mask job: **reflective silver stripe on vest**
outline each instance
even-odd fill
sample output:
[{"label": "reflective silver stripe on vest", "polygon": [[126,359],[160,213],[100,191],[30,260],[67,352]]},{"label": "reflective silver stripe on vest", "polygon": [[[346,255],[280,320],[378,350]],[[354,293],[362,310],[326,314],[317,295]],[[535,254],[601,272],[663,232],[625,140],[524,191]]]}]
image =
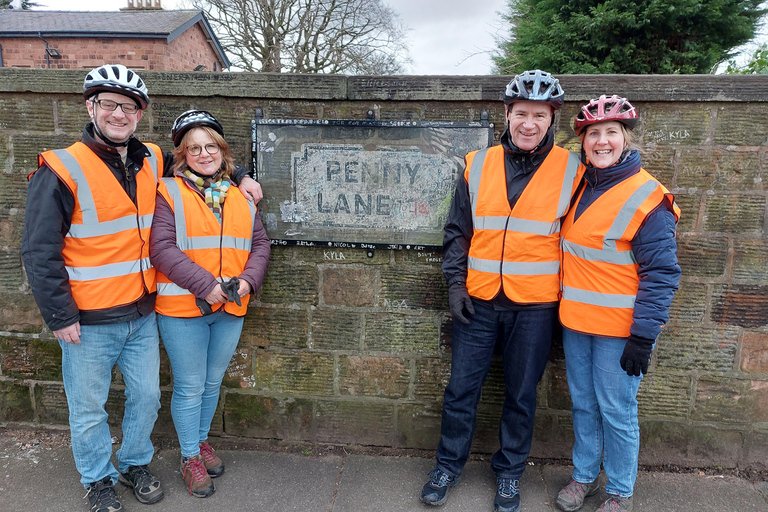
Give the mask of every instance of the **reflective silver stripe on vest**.
[{"label": "reflective silver stripe on vest", "polygon": [[190,291],[186,289],[181,287],[174,283],[163,283],[157,282],[157,292],[159,295],[170,296],[175,296],[192,295]]},{"label": "reflective silver stripe on vest", "polygon": [[562,246],[563,252],[567,253],[584,260],[588,261],[609,263],[619,265],[629,265],[637,263],[633,251],[619,251],[608,249],[603,250],[586,247],[574,243],[567,240],[562,240]]},{"label": "reflective silver stripe on vest", "polygon": [[574,181],[577,175],[578,169],[581,163],[579,155],[569,151],[569,157],[564,176],[563,185],[561,189],[561,194],[558,205],[557,215],[558,219],[564,216],[569,208],[573,193]]},{"label": "reflective silver stripe on vest", "polygon": [[633,218],[638,209],[653,193],[659,184],[655,181],[650,179],[637,188],[627,200],[621,208],[604,238],[604,249],[616,250],[615,240],[619,239],[623,235]]},{"label": "reflective silver stripe on vest", "polygon": [[[110,221],[103,221],[96,224],[72,224],[67,236],[75,238],[85,238],[106,235],[116,234],[125,231],[136,229],[136,216],[132,215]],[[143,216],[138,217],[138,225],[139,229],[150,228],[152,224],[153,214],[148,214]]]},{"label": "reflective silver stripe on vest", "polygon": [[[182,251],[200,249],[215,249],[222,248],[243,250],[250,252],[252,245],[252,237],[245,238],[241,238],[230,236],[211,236],[189,237],[187,231],[184,212],[183,198],[177,181],[172,178],[161,178],[166,185],[170,196],[174,204],[174,212],[176,231],[176,244]],[[256,212],[255,205],[249,201],[249,207],[254,217]]]},{"label": "reflective silver stripe on vest", "polygon": [[478,151],[475,155],[469,170],[468,183],[473,218],[476,218],[477,199],[482,171],[483,164],[488,150],[488,148],[486,148]]},{"label": "reflective silver stripe on vest", "polygon": [[77,281],[89,281],[108,278],[118,277],[136,273],[153,268],[148,257],[140,260],[108,264],[94,267],[73,267],[67,266],[65,267],[68,273],[70,280]]},{"label": "reflective silver stripe on vest", "polygon": [[559,273],[559,261],[545,262],[504,262],[500,265],[499,261],[489,260],[472,257],[468,257],[468,268],[476,271],[497,274],[501,271],[502,275],[551,275]]},{"label": "reflective silver stripe on vest", "polygon": [[609,308],[622,308],[633,309],[635,302],[635,295],[611,294],[590,291],[564,286],[563,289],[563,300],[567,300],[591,305]]}]

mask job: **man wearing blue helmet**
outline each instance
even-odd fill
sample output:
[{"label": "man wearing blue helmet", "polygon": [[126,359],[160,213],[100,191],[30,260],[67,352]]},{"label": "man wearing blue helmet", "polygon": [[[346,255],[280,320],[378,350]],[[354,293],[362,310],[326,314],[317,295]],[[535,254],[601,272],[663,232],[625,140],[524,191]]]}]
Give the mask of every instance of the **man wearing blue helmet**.
[{"label": "man wearing blue helmet", "polygon": [[507,86],[504,95],[507,128],[501,135],[500,145],[467,154],[464,174],[459,179],[445,227],[442,268],[449,286],[449,307],[453,318],[451,378],[445,391],[437,463],[421,492],[421,502],[440,506],[446,501],[448,489],[458,483],[470,451],[482,386],[490,367],[496,345],[500,345],[503,360],[505,396],[499,433],[500,447],[490,462],[498,480],[493,510],[504,512],[517,511],[520,505],[519,484],[531,446],[537,387],[547,363],[559,298],[559,228],[583,171],[579,156],[555,145],[552,127],[557,110],[563,105],[564,94],[558,80],[548,73],[534,69],[515,76]]},{"label": "man wearing blue helmet", "polygon": [[[154,309],[156,293],[155,271],[149,260],[149,235],[152,224],[158,178],[170,172],[173,157],[153,144],[141,142],[133,136],[149,100],[146,86],[138,74],[121,65],[104,65],[89,72],[82,87],[90,122],[85,126],[81,140],[65,149],[46,151],[38,156],[39,169],[30,176],[21,253],[32,292],[44,319],[62,348],[62,374],[70,413],[69,420],[75,463],[87,492],[91,512],[117,512],[123,509],[112,487],[118,479],[132,489],[139,502],[152,505],[164,497],[162,486],[148,468],[155,450],[150,439],[160,405],[159,374],[159,340]],[[110,393],[113,366],[120,368],[126,398],[120,449],[116,453],[118,469],[111,463],[112,442],[105,405]],[[241,169],[235,178],[260,200],[260,187]]]}]

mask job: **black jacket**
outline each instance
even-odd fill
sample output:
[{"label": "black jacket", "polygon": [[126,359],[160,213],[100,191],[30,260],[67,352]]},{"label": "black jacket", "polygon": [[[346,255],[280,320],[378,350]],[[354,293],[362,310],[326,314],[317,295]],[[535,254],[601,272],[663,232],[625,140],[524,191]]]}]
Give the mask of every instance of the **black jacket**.
[{"label": "black jacket", "polygon": [[[130,321],[151,313],[154,309],[155,293],[146,292],[136,301],[128,305],[102,310],[80,310],[72,297],[69,278],[62,255],[65,237],[69,230],[76,201],[70,190],[47,166],[43,165],[30,177],[27,195],[24,227],[21,249],[22,259],[31,289],[44,320],[51,330],[58,330],[78,322],[84,325],[106,324]],[[102,159],[122,186],[126,193],[135,203],[136,197],[136,186],[135,175],[143,166],[144,158],[150,155],[150,150],[136,138],[130,138],[126,162],[124,165],[117,149],[94,140],[93,127],[90,122],[84,129],[81,142]],[[163,176],[171,176],[172,153],[163,152]],[[248,173],[245,168],[238,166],[232,180],[238,182]]]},{"label": "black jacket", "polygon": [[[468,185],[462,173],[459,177],[444,230],[442,270],[449,286],[456,284],[466,285],[468,255],[473,233],[473,224]],[[533,150],[524,151],[512,144],[508,129],[501,136],[501,143],[504,149],[507,192],[510,208],[514,206],[535,173],[546,158],[554,145],[554,135],[550,128],[541,143]],[[492,301],[483,301],[473,297],[472,299],[479,302],[486,302],[495,309],[513,310],[556,307],[558,303],[528,304],[515,303],[508,298],[502,289]]]}]

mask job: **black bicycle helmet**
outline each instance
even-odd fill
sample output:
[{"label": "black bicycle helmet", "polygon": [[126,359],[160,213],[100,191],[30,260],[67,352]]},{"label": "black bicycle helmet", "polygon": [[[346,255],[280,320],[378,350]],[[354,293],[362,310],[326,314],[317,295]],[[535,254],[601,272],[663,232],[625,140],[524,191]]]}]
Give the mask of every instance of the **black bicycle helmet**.
[{"label": "black bicycle helmet", "polygon": [[209,112],[201,110],[189,110],[178,116],[174,122],[172,129],[172,139],[175,147],[179,146],[184,135],[192,128],[206,126],[212,128],[223,137],[224,133],[223,127]]},{"label": "black bicycle helmet", "polygon": [[559,109],[564,104],[564,93],[557,79],[549,73],[539,70],[530,70],[517,75],[509,82],[504,93],[504,102],[507,106],[516,101],[522,100],[541,101],[550,103],[555,110]]},{"label": "black bicycle helmet", "polygon": [[149,99],[146,86],[138,74],[120,64],[111,64],[98,67],[89,72],[85,79],[83,86],[83,94],[86,100],[92,96],[100,92],[113,92],[127,96],[137,101],[141,109],[146,109],[149,103]]}]

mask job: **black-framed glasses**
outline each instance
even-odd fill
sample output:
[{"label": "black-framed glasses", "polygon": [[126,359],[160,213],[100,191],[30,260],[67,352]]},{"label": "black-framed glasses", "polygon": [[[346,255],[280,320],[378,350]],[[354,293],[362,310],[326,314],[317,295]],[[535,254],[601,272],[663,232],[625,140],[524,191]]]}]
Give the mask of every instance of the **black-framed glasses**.
[{"label": "black-framed glasses", "polygon": [[188,154],[192,156],[196,156],[200,155],[203,149],[210,155],[217,154],[220,150],[220,146],[216,143],[210,143],[203,146],[196,145],[186,146],[186,150]]},{"label": "black-framed glasses", "polygon": [[114,101],[110,100],[100,99],[94,99],[93,102],[99,105],[100,108],[107,111],[115,111],[119,106],[124,114],[134,114],[138,112],[139,108],[135,103],[118,103]]}]

